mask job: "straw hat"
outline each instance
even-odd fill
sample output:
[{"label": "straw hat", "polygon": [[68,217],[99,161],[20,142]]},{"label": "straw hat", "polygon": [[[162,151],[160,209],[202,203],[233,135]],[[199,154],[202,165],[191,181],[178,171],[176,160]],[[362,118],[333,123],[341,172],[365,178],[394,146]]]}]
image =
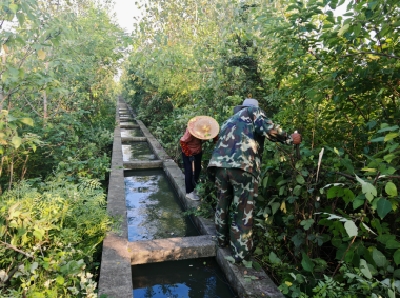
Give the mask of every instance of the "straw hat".
[{"label": "straw hat", "polygon": [[206,140],[212,139],[218,135],[219,131],[219,124],[214,118],[206,116],[196,116],[188,121],[188,129],[190,133],[194,136],[199,139]]}]

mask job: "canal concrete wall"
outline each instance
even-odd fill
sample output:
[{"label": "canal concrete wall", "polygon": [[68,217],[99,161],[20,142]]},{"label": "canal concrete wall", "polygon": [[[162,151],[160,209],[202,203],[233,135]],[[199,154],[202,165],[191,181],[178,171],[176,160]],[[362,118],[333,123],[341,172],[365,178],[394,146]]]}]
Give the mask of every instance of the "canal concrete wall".
[{"label": "canal concrete wall", "polygon": [[[193,221],[202,235],[193,237],[180,237],[152,240],[128,242],[127,213],[125,198],[124,170],[151,168],[162,168],[175,189],[181,202],[185,209],[198,207],[200,202],[187,199],[185,195],[185,188],[184,175],[176,163],[166,154],[161,145],[140,120],[136,120],[132,109],[119,97],[117,106],[116,117],[117,125],[114,132],[114,139],[111,170],[107,201],[107,210],[110,215],[121,217],[120,232],[108,232],[103,242],[103,249],[99,283],[99,296],[104,294],[116,298],[133,298],[132,271],[131,266],[137,264],[206,257],[215,257],[231,286],[240,297],[263,297],[280,298],[284,297],[273,282],[262,270],[258,272],[253,269],[232,264],[225,258],[231,255],[229,248],[220,249],[216,245],[216,230],[213,220],[200,217],[192,216]],[[123,162],[122,141],[146,141],[158,160],[127,162]],[[121,128],[140,128],[144,137],[136,138],[121,138]],[[246,281],[245,275],[256,277],[251,281]],[[121,120],[120,110],[123,115]]]}]

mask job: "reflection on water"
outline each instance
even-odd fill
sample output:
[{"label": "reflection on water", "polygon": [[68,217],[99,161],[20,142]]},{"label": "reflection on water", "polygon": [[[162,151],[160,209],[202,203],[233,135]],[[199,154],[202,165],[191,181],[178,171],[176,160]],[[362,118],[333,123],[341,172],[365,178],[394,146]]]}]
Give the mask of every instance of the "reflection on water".
[{"label": "reflection on water", "polygon": [[142,137],[143,135],[140,129],[141,128],[132,128],[128,129],[124,128],[126,129],[121,129],[121,137]]},{"label": "reflection on water", "polygon": [[162,170],[144,170],[142,171],[125,171],[125,192],[128,222],[128,240],[131,241],[157,239],[176,237],[195,236],[200,235],[189,217],[182,215],[183,209],[180,204],[172,186],[171,186]]},{"label": "reflection on water", "polygon": [[135,121],[128,121],[122,122],[121,120],[120,125],[137,125],[137,122]]},{"label": "reflection on water", "polygon": [[132,266],[133,294],[134,298],[153,298],[170,297],[179,298],[183,297],[198,298],[221,298],[236,297],[229,286],[223,275],[223,274],[214,258],[202,258],[179,261],[170,261],[166,262],[137,265]]},{"label": "reflection on water", "polygon": [[[131,161],[156,160],[157,158],[153,153],[149,146],[147,142],[125,142],[122,144],[123,160],[123,161],[127,162]],[[122,133],[121,131],[121,136],[123,137]]]}]

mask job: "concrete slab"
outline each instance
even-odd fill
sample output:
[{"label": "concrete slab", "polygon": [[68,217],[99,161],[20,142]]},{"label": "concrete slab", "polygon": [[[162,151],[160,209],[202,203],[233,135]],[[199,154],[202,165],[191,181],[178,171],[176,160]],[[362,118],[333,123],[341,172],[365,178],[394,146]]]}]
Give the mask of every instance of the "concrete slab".
[{"label": "concrete slab", "polygon": [[126,168],[135,169],[154,168],[162,168],[163,164],[164,163],[160,160],[156,160],[152,161],[143,161],[127,162],[123,162],[124,167]]},{"label": "concrete slab", "polygon": [[138,128],[141,126],[134,124],[120,124],[120,127],[123,128]]},{"label": "concrete slab", "polygon": [[[114,298],[133,298],[133,286],[132,281],[131,258],[128,252],[127,247],[128,243],[127,238],[128,233],[127,224],[127,215],[125,201],[125,187],[123,170],[121,136],[120,127],[116,126],[114,133],[114,139],[112,156],[111,169],[107,199],[107,210],[110,215],[121,217],[121,233],[111,232],[107,233],[103,241],[103,247],[99,283],[99,297],[104,294]],[[116,119],[119,123],[119,117],[116,111]]]},{"label": "concrete slab", "polygon": [[145,137],[122,137],[121,140],[123,142],[140,142],[147,141],[147,138]]},{"label": "concrete slab", "polygon": [[[252,268],[247,268],[244,266],[240,266],[231,263],[224,258],[232,255],[230,249],[230,248],[217,249],[217,261],[225,275],[227,280],[237,293],[239,297],[254,298],[264,297],[275,298],[284,298],[284,296],[279,290],[275,284],[266,274],[262,269],[258,272]],[[245,279],[245,275],[250,276],[254,276],[258,279],[255,280],[247,281]]]},{"label": "concrete slab", "polygon": [[195,237],[179,237],[173,238],[142,241],[129,242],[128,246],[131,257],[131,264],[133,265],[158,262],[189,259],[203,257],[211,257],[216,256],[216,247],[214,238],[210,236],[197,236]]}]

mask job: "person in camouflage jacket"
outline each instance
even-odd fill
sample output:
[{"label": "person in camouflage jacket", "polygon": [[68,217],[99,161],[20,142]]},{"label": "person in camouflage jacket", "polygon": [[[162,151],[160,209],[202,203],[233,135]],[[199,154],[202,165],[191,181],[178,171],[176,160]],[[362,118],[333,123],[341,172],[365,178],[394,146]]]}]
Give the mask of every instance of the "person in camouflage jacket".
[{"label": "person in camouflage jacket", "polygon": [[[215,175],[215,181],[218,192],[218,203],[215,216],[215,221],[219,246],[227,246],[229,238],[235,261],[240,263],[251,252],[253,244],[252,237],[254,199],[258,191],[258,182],[265,138],[274,142],[280,142],[288,145],[301,143],[301,136],[296,133],[290,136],[278,126],[274,124],[258,106],[258,101],[254,99],[246,99],[241,106],[237,106],[242,109],[224,122],[219,133],[219,138],[208,166],[208,172]],[[232,223],[229,231],[228,222],[229,208],[232,204],[233,213]]]}]

